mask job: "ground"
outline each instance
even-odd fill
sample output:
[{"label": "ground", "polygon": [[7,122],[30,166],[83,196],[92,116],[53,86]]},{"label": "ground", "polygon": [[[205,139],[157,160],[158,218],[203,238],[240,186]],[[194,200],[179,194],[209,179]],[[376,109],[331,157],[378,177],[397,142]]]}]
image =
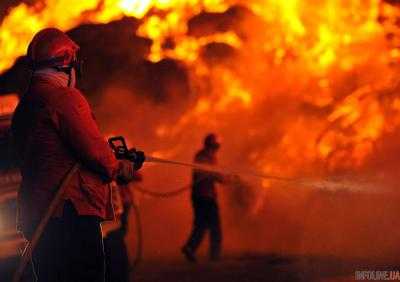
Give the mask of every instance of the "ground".
[{"label": "ground", "polygon": [[387,270],[400,269],[400,266],[391,265],[379,263],[368,263],[364,260],[360,260],[340,259],[332,257],[312,256],[284,256],[273,254],[266,254],[262,255],[244,255],[227,258],[220,262],[204,262],[197,264],[191,264],[180,261],[172,262],[144,262],[138,266],[136,271],[133,275],[132,281],[139,282],[154,282],[158,281],[169,282],[210,282],[214,281],[223,282],[250,282],[273,281],[282,282],[286,281],[291,282],[301,281],[314,282],[336,282],[355,281],[355,271],[368,269],[375,270]]},{"label": "ground", "polygon": [[[260,282],[264,281],[289,282],[340,282],[355,281],[355,270],[400,270],[400,265],[384,263],[372,263],[365,260],[361,260],[339,259],[334,257],[314,256],[285,256],[274,254],[263,254],[253,255],[249,254],[227,257],[219,262],[212,262],[202,261],[196,264],[187,263],[182,260],[169,261],[165,260],[151,261],[144,261],[140,263],[132,274],[132,282],[235,282]],[[13,268],[14,260],[0,261],[0,281],[5,282],[11,281],[11,275]]]}]

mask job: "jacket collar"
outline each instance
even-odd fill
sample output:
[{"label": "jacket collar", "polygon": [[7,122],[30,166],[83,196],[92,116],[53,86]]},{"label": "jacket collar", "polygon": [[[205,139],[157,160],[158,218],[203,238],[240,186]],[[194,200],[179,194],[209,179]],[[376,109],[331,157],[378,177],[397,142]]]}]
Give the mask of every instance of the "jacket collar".
[{"label": "jacket collar", "polygon": [[33,74],[33,79],[40,78],[38,79],[43,79],[57,86],[62,87],[69,87],[68,82],[69,84],[69,75],[63,72],[50,68],[46,68],[44,69],[36,70]]}]

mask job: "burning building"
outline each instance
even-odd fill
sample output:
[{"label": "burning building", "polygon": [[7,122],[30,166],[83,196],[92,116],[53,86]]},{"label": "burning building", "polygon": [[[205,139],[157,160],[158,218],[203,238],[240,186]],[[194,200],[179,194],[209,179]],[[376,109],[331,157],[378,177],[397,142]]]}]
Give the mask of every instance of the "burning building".
[{"label": "burning building", "polygon": [[[93,105],[100,124],[105,134],[125,134],[132,143],[154,156],[190,161],[199,141],[206,132],[215,131],[221,135],[223,146],[220,163],[238,170],[250,170],[263,174],[305,179],[302,183],[250,178],[229,192],[224,190],[227,219],[224,224],[233,235],[226,239],[226,245],[234,251],[259,249],[278,252],[339,254],[363,257],[396,258],[399,251],[398,230],[391,230],[400,210],[396,204],[398,198],[397,181],[400,123],[399,69],[400,49],[400,5],[399,1],[365,0],[340,1],[288,0],[197,0],[177,1],[173,0],[145,1],[128,0],[52,1],[39,0],[19,2],[4,1],[0,26],[0,93],[24,93],[29,75],[24,56],[27,45],[35,32],[45,27],[54,26],[66,31],[81,47],[81,56],[86,60],[85,77],[80,86]],[[142,204],[144,209],[148,255],[168,256],[174,253],[189,219],[186,211],[190,208],[184,201],[168,202],[157,210],[153,201],[145,198]],[[153,165],[144,170],[145,185],[165,191],[189,181],[189,171]],[[162,210],[169,214],[160,220],[179,226],[173,235],[150,221]],[[170,248],[159,245],[157,234],[161,233],[172,242]],[[382,235],[375,233],[375,225],[380,223]],[[261,247],[254,246],[254,241],[263,242]],[[240,216],[240,224],[232,217]]]}]

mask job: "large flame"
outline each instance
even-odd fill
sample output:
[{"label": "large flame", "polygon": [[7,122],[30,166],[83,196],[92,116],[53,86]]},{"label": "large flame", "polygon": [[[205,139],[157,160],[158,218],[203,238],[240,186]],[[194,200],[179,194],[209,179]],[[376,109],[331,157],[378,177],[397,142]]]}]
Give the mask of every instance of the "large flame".
[{"label": "large flame", "polygon": [[[59,1],[39,1],[34,5],[21,4],[10,10],[0,25],[0,71],[4,71],[12,65],[18,56],[23,55],[34,33],[47,26],[55,26],[65,31],[86,22],[105,23],[127,15],[142,19],[137,34],[154,40],[148,60],[158,61],[164,58],[172,58],[187,64],[191,78],[199,96],[193,105],[173,126],[159,122],[154,133],[159,138],[172,139],[195,128],[215,130],[229,136],[235,123],[255,146],[248,149],[248,162],[255,164],[257,168],[269,173],[292,174],[312,168],[317,173],[360,167],[373,151],[375,142],[386,133],[392,131],[398,126],[399,98],[382,94],[396,86],[396,67],[392,65],[399,56],[397,47],[389,44],[386,37],[389,28],[391,34],[394,24],[390,20],[398,11],[395,7],[377,0],[330,0],[326,1],[300,0],[253,0],[249,1],[231,0],[87,0],[63,0]],[[203,12],[212,13],[223,13],[235,5],[246,8],[246,12],[227,30],[190,34],[188,27],[189,20]],[[221,61],[216,63],[208,62],[200,52],[211,43],[218,43],[233,50],[234,62]],[[204,81],[213,86],[204,91]]]}]

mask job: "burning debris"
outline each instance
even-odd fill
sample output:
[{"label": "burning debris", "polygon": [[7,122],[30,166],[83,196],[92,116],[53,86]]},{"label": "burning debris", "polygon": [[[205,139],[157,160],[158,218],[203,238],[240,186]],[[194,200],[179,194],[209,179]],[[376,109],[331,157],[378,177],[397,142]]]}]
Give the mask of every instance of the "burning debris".
[{"label": "burning debris", "polygon": [[[257,144],[248,156],[257,156],[257,165],[262,171],[291,175],[305,172],[309,169],[324,174],[330,171],[362,167],[373,152],[374,144],[389,128],[396,127],[397,121],[388,116],[388,112],[396,111],[396,97],[378,93],[393,93],[397,86],[396,66],[390,65],[393,53],[384,37],[385,31],[378,21],[380,11],[395,10],[396,6],[375,1],[356,1],[346,4],[331,1],[318,5],[312,5],[305,2],[281,4],[274,1],[266,1],[267,11],[256,1],[247,6],[234,5],[230,6],[223,2],[207,3],[200,2],[194,5],[173,3],[157,4],[115,1],[71,5],[71,12],[54,24],[62,28],[76,27],[68,33],[82,46],[82,56],[87,60],[87,78],[82,86],[96,102],[108,86],[130,90],[134,95],[146,96],[158,102],[186,100],[176,108],[182,115],[173,121],[176,125],[167,130],[165,124],[154,125],[156,132],[170,132],[162,138],[167,142],[182,132],[190,134],[190,129],[208,124],[208,129],[217,129],[222,132],[232,132],[230,126],[215,125],[212,120],[225,120],[227,124],[238,124],[237,119],[230,112],[239,112],[242,120],[237,129]],[[61,3],[54,4],[35,2],[30,5],[22,4],[10,10],[2,22],[3,38],[10,37],[7,47],[11,40],[25,42],[30,36],[18,33],[18,29],[33,30],[20,25],[15,27],[12,21],[21,16],[32,18],[39,27],[53,20],[50,14],[62,7]],[[23,92],[25,83],[21,79],[25,74],[23,57],[14,67],[3,74],[0,83],[3,92]],[[306,166],[297,165],[290,169],[284,167],[274,154],[285,156],[284,163],[293,156],[295,163],[299,151],[304,152]],[[4,64],[10,65],[23,50],[12,49],[9,55],[3,57]],[[257,124],[257,116],[265,116],[264,109],[268,109],[272,125]],[[290,142],[300,132],[305,132],[311,123],[313,130],[305,135],[305,142]],[[104,23],[125,15],[135,15],[138,19],[130,18]],[[304,9],[307,5],[307,13],[314,21],[306,20]],[[236,150],[245,150],[242,144],[236,144]],[[357,17],[347,13],[357,9]],[[88,22],[101,22],[101,24],[80,24]],[[347,25],[354,25],[353,31],[348,30]],[[369,45],[368,52],[359,52]],[[326,13],[335,9],[336,15]],[[273,83],[278,80],[282,82],[278,86]],[[252,65],[250,70],[242,65]],[[281,125],[274,129],[272,123]],[[281,103],[290,99],[293,103]],[[245,124],[253,124],[251,129]]]}]

